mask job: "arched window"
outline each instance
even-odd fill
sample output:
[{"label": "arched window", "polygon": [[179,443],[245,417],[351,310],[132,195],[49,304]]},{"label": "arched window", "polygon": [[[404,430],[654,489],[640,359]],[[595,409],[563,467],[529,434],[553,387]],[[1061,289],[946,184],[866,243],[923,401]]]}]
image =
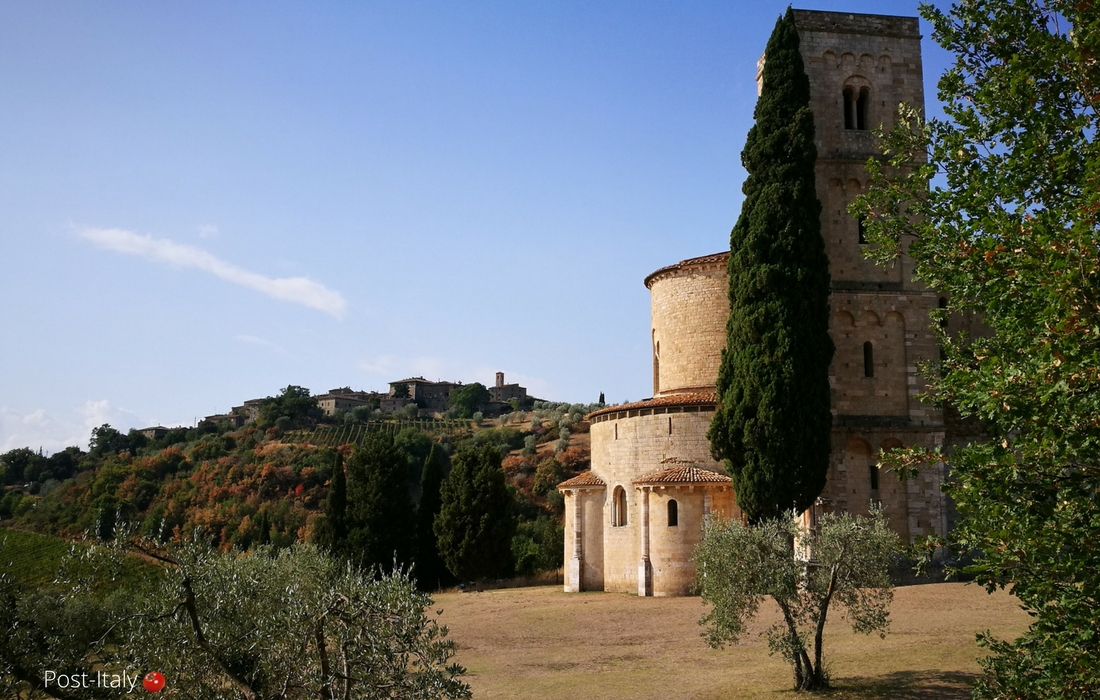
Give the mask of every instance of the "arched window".
[{"label": "arched window", "polygon": [[667,507],[668,517],[668,527],[678,527],[678,506],[676,500],[670,500]]},{"label": "arched window", "polygon": [[872,343],[870,341],[863,343],[864,367],[865,377],[869,378],[874,376],[874,371],[873,348]]},{"label": "arched window", "polygon": [[862,87],[857,90],[854,86],[846,86],[843,91],[844,115],[844,129],[849,130],[868,130],[870,121],[869,112],[871,99],[869,87]]},{"label": "arched window", "polygon": [[873,492],[879,490],[879,467],[873,462],[869,465],[870,477],[870,486]]},{"label": "arched window", "polygon": [[868,110],[870,102],[870,90],[865,87],[860,89],[855,107],[856,125],[856,130],[867,130],[869,121],[868,114]]},{"label": "arched window", "polygon": [[614,491],[612,505],[612,525],[618,527],[627,525],[627,502],[626,493],[622,486],[617,486]]}]

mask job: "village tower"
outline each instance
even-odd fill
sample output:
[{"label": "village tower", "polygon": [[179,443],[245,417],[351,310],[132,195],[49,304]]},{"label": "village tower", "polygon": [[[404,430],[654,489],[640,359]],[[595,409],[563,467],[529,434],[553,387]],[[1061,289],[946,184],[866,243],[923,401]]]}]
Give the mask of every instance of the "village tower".
[{"label": "village tower", "polygon": [[[866,514],[872,501],[882,502],[891,527],[904,539],[946,531],[948,511],[942,491],[943,467],[924,471],[918,478],[902,482],[876,468],[877,451],[897,446],[937,447],[945,443],[943,413],[916,398],[926,388],[917,365],[938,355],[937,339],[929,329],[929,311],[947,303],[912,280],[912,262],[906,258],[887,270],[861,257],[865,244],[861,222],[846,212],[849,202],[868,187],[865,161],[877,153],[872,128],[891,128],[899,102],[924,110],[919,27],[917,18],[794,10],[801,52],[810,83],[817,152],[816,185],[822,208],[821,230],[831,267],[830,333],[837,349],[830,369],[833,421],[829,480],[815,508]],[[659,596],[687,595],[695,576],[691,553],[699,540],[704,516],[741,517],[728,475],[711,456],[706,433],[716,406],[715,387],[728,314],[726,252],[662,267],[645,278],[652,307],[653,398],[591,413],[592,470],[558,485],[565,498],[565,590],[627,591]]]}]

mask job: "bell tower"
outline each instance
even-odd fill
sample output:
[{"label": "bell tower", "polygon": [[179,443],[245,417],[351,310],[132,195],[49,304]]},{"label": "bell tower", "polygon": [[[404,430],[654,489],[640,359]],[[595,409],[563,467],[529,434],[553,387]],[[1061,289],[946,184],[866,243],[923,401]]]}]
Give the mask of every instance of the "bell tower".
[{"label": "bell tower", "polygon": [[[872,499],[884,503],[893,526],[904,538],[945,530],[937,473],[924,474],[920,478],[938,483],[906,484],[889,475],[880,477],[875,466],[879,450],[905,444],[932,447],[944,443],[943,413],[916,398],[927,386],[916,370],[919,363],[938,356],[937,340],[929,328],[929,311],[940,306],[938,296],[912,280],[912,261],[905,255],[888,269],[862,257],[867,245],[862,222],[847,212],[850,201],[869,187],[865,161],[880,154],[873,130],[893,128],[900,102],[924,111],[923,75],[918,18],[794,10],[804,65],[810,81],[818,157],[815,172],[818,197],[822,205],[821,230],[831,267],[830,331],[837,349],[830,371],[834,420],[832,462],[825,497],[836,508],[865,514]],[[915,486],[927,497],[915,501],[906,494]]]}]

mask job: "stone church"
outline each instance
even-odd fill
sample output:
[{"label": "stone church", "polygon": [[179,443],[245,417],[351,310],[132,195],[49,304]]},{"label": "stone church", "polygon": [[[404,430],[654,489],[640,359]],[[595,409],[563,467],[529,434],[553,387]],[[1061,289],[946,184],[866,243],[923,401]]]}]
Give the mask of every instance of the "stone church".
[{"label": "stone church", "polygon": [[[865,243],[860,222],[847,213],[847,204],[868,185],[864,162],[877,151],[871,127],[891,128],[898,103],[925,106],[918,18],[794,10],[802,57],[810,80],[817,146],[816,185],[822,208],[821,230],[829,258],[831,279],[830,332],[837,348],[829,372],[833,412],[832,449],[827,486],[813,509],[867,514],[871,501],[881,501],[891,526],[904,540],[948,530],[949,507],[940,489],[944,467],[922,471],[919,478],[904,482],[876,468],[877,451],[898,446],[934,447],[945,444],[944,412],[916,399],[925,388],[916,365],[939,355],[937,340],[930,328],[929,310],[946,305],[946,300],[912,281],[909,258],[887,270],[860,256]],[[696,575],[691,555],[706,516],[741,517],[728,475],[711,456],[706,433],[716,407],[715,387],[728,314],[726,252],[685,260],[657,270],[643,280],[651,295],[653,398],[605,408],[591,414],[591,470],[558,485],[565,499],[565,591],[606,590],[657,596],[686,595]]]}]

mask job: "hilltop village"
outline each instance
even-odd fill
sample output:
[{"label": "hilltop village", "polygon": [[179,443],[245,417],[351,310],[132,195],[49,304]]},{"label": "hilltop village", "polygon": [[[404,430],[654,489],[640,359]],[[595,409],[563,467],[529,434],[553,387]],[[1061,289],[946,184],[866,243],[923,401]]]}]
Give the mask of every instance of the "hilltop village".
[{"label": "hilltop village", "polygon": [[[516,383],[506,383],[504,372],[496,372],[494,384],[485,387],[479,383],[466,384],[448,381],[431,381],[419,376],[388,382],[389,390],[385,392],[354,390],[349,387],[333,388],[322,394],[311,395],[324,417],[333,419],[352,413],[359,419],[380,418],[397,414],[407,418],[438,419],[449,417],[452,409],[452,394],[466,388],[473,388],[478,411],[487,416],[496,416],[507,410],[529,409],[539,399],[528,395],[526,388]],[[254,423],[259,419],[262,406],[273,397],[246,400],[226,413],[205,416],[202,421],[213,425],[226,424],[235,429]],[[138,429],[150,441],[163,437],[171,429],[160,425]]]}]

